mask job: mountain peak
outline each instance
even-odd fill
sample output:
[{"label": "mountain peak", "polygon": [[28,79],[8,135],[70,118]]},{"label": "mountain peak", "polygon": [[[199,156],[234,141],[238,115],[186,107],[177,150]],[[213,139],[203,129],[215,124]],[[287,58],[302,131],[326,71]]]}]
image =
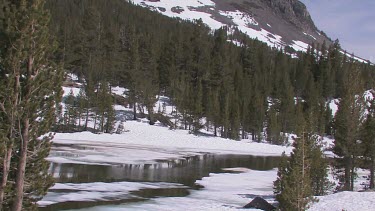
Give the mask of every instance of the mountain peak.
[{"label": "mountain peak", "polygon": [[211,28],[216,29],[225,26],[236,27],[241,31],[252,37],[264,42],[273,47],[284,47],[289,46],[298,51],[306,51],[310,43],[321,44],[324,42],[330,44],[329,38],[319,32],[312,20],[310,15],[305,5],[301,2],[297,0],[134,0],[135,3],[168,16],[191,20],[196,19],[200,19]]},{"label": "mountain peak", "polygon": [[[310,14],[307,9],[305,5],[301,2],[297,0],[266,0],[267,4],[279,15],[283,17],[286,20],[292,23],[296,26],[306,31],[317,30],[317,29],[311,18]],[[250,1],[252,0],[248,0],[246,1]]]}]

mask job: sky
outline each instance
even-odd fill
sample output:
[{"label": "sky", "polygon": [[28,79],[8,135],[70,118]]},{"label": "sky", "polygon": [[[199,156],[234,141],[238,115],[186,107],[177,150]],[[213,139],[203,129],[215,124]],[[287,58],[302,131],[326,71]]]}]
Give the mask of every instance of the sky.
[{"label": "sky", "polygon": [[315,24],[319,29],[324,31],[330,38],[334,40],[338,38],[343,49],[349,53],[353,53],[358,56],[369,60],[375,64],[375,0],[299,0],[305,3],[310,13]]}]

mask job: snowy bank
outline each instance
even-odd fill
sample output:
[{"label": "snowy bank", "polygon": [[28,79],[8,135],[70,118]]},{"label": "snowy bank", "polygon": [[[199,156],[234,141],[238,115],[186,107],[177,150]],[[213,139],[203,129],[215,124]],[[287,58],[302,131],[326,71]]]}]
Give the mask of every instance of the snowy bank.
[{"label": "snowy bank", "polygon": [[[248,140],[237,141],[210,136],[198,136],[190,134],[184,130],[171,130],[166,127],[152,126],[145,123],[133,121],[125,122],[125,128],[130,131],[122,134],[94,134],[89,132],[71,133],[57,133],[52,141],[57,144],[68,144],[89,146],[93,147],[92,156],[88,156],[76,161],[95,162],[106,161],[112,163],[117,161],[120,163],[133,163],[136,161],[149,161],[159,159],[177,158],[183,156],[207,153],[226,154],[239,154],[259,156],[280,156],[283,152],[290,153],[293,147],[278,146],[265,143],[259,143]],[[59,162],[70,162],[58,160],[51,155],[48,160]],[[81,157],[72,157],[78,159]]]},{"label": "snowy bank", "polygon": [[349,211],[370,211],[374,210],[375,198],[375,192],[339,192],[339,193],[318,197],[319,201],[318,203],[313,203],[309,210],[310,211],[340,211],[344,210]]}]

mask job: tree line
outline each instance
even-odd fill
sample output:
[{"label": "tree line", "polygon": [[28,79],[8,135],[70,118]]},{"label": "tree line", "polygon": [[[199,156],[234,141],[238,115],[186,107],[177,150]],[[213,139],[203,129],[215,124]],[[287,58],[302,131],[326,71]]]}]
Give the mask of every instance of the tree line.
[{"label": "tree line", "polygon": [[[310,121],[315,133],[332,135],[332,113],[328,105],[329,100],[342,97],[347,83],[344,79],[352,69],[360,69],[360,78],[364,81],[362,88],[370,89],[373,85],[373,66],[356,61],[343,53],[338,40],[329,46],[325,44],[310,46],[306,53],[296,52],[297,58],[292,58],[286,50],[271,48],[261,42],[249,38],[234,27],[223,28],[212,31],[199,20],[192,22],[176,19],[172,19],[120,0],[108,1],[93,0],[89,1],[65,1],[49,0],[47,5],[53,15],[51,29],[59,39],[59,53],[66,69],[77,75],[84,84],[84,94],[88,101],[85,109],[98,110],[99,104],[98,88],[106,86],[106,91],[110,96],[110,86],[121,86],[128,89],[126,102],[134,108],[134,119],[137,111],[146,110],[151,124],[156,121],[153,107],[159,95],[167,95],[176,107],[182,127],[195,132],[205,127],[216,135],[233,139],[245,138],[251,135],[253,140],[265,139],[274,144],[285,144],[287,136],[283,134],[296,132],[297,105],[300,105],[304,116],[310,115],[314,120]],[[110,112],[98,112],[104,114],[104,119],[110,119]],[[103,98],[111,98],[102,94]]]}]

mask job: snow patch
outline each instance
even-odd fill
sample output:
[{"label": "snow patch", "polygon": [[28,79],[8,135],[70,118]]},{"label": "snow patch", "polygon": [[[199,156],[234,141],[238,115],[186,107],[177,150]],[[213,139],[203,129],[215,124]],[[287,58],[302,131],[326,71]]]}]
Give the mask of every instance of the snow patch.
[{"label": "snow patch", "polygon": [[348,52],[340,51],[340,52],[348,57],[358,61],[359,62],[364,63],[368,63],[370,62],[359,57],[349,53]]},{"label": "snow patch", "polygon": [[340,211],[344,210],[349,211],[359,211],[357,210],[366,211],[370,211],[374,210],[375,198],[375,192],[340,192],[335,194],[324,196],[317,197],[320,202],[312,204],[310,209],[307,210],[312,211]]},{"label": "snow patch", "polygon": [[[191,20],[197,20],[202,19],[204,23],[214,29],[217,29],[225,25],[213,19],[210,14],[202,12],[194,11],[194,8],[205,6],[215,6],[214,2],[210,0],[168,0],[152,1],[138,0],[134,0],[134,3],[143,6],[162,7],[166,9],[165,12],[160,12],[164,15],[171,17],[178,17],[182,19]],[[171,12],[173,7],[178,7],[184,10],[180,13]]]},{"label": "snow patch", "polygon": [[111,88],[112,94],[115,94],[121,96],[126,97],[125,93],[129,90],[127,89],[122,87],[116,86],[117,87],[113,87]]},{"label": "snow patch", "polygon": [[63,97],[67,97],[70,93],[71,92],[74,94],[72,95],[76,97],[78,96],[81,89],[82,88],[70,87],[62,87],[63,89]]},{"label": "snow patch", "polygon": [[305,32],[303,32],[303,34],[312,38],[315,40],[317,40],[314,36]]},{"label": "snow patch", "polygon": [[259,25],[257,21],[254,18],[247,14],[245,14],[242,12],[238,10],[234,11],[221,11],[218,13],[224,16],[228,17],[233,20],[236,24],[240,25],[244,25],[246,26],[251,25],[255,25],[255,26]]},{"label": "snow patch", "polygon": [[332,115],[335,116],[337,112],[338,108],[339,99],[332,99],[334,100],[330,100],[329,103],[329,107],[332,111]]},{"label": "snow patch", "polygon": [[290,46],[297,51],[301,51],[306,52],[306,49],[307,51],[309,45],[301,41],[293,41],[293,43],[295,43]]}]

